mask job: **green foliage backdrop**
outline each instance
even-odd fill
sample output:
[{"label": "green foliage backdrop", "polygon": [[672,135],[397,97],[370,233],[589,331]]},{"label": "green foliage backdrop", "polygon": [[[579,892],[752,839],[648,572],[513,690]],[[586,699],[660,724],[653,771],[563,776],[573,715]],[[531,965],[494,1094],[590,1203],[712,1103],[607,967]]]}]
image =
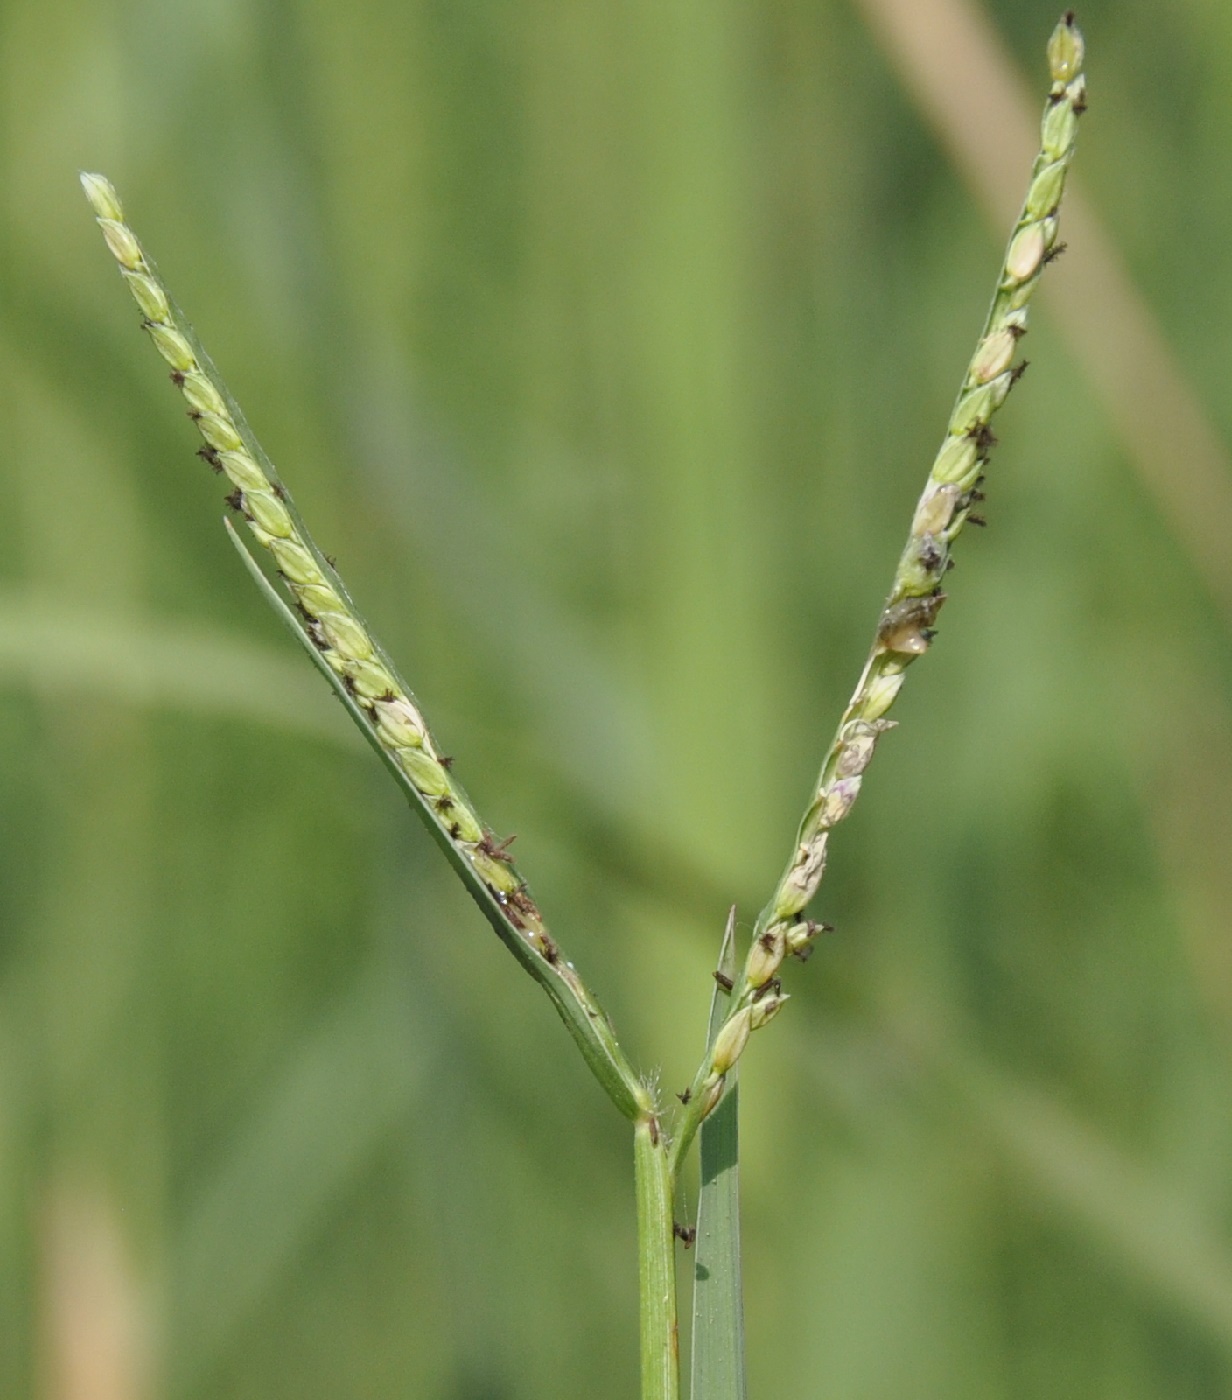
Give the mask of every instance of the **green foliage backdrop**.
[{"label": "green foliage backdrop", "polygon": [[[8,0],[0,11],[0,359],[4,429],[0,571],[0,1395],[68,1400],[631,1396],[637,1378],[630,1144],[545,1002],[504,952],[243,572],[220,528],[220,497],[80,197],[78,168],[105,170],[162,270],[490,820],[519,835],[520,864],[638,1062],[683,1086],[702,1046],[712,964],[730,899],[748,924],[770,888],[856,669],[984,308],[1008,218],[993,228],[887,35],[888,0],[362,0]],[[1093,104],[1078,149],[1078,183],[1214,432],[1215,487],[1155,396],[1108,372],[1129,343],[1105,301],[1076,338],[1065,318],[1085,296],[1078,229],[1034,323],[1031,373],[1000,420],[985,536],[964,539],[938,646],[913,675],[856,814],[837,836],[819,913],[838,924],[741,1068],[752,1393],[829,1400],[1126,1400],[1226,1396],[1232,1386],[1232,862],[1227,476],[1232,12],[1211,0],[1091,0],[1082,12]],[[1052,4],[914,0],[925,34],[985,22],[1040,99]],[[955,58],[947,93],[960,109],[973,75]]]}]

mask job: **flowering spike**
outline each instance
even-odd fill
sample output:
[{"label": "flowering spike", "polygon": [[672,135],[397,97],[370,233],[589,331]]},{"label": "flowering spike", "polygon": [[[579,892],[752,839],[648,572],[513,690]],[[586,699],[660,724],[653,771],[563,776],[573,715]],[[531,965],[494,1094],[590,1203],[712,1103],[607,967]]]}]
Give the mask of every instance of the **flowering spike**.
[{"label": "flowering spike", "polygon": [[[945,598],[938,581],[951,563],[950,550],[966,522],[984,523],[969,510],[995,439],[989,424],[1023,370],[1012,363],[1017,343],[1026,332],[1028,306],[1042,271],[1057,249],[1058,212],[1080,116],[1085,109],[1084,46],[1071,12],[1067,12],[1049,41],[1047,54],[1052,87],[1042,120],[1040,144],[1022,210],[1010,237],[988,316],[912,522],[911,535],[899,561],[869,657],[826,756],[791,857],[756,925],[743,980],[733,988],[728,1016],[717,1041],[733,1064],[752,1026],[764,1024],[779,1006],[777,988],[758,1000],[757,992],[772,984],[784,950],[800,958],[808,957],[817,928],[802,917],[824,874],[830,833],[851,811],[877,739],[913,661],[930,648],[936,615]],[[673,1151],[678,1162],[705,1113],[697,1106],[721,1069],[709,1058],[698,1072]]]},{"label": "flowering spike", "polygon": [[599,1081],[625,1116],[640,1120],[652,1111],[652,1097],[628,1064],[601,1009],[545,929],[524,882],[503,849],[491,850],[479,819],[438,752],[414,700],[342,592],[332,568],[307,534],[261,449],[242,422],[126,222],[116,190],[99,174],[82,174],[81,183],[105,239],[144,318],[143,325],[171,372],[205,444],[202,454],[235,488],[227,499],[244,514],[251,536],[269,552],[293,600],[293,613],[231,531],[255,581],[300,637],[355,719],[414,798],[423,819],[437,837],[499,935],[548,993]]}]

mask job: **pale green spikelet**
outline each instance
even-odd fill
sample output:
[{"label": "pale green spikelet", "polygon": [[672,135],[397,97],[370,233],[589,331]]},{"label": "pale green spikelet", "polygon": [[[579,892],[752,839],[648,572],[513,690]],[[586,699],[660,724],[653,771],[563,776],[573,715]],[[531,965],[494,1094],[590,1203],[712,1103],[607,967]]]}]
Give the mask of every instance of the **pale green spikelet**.
[{"label": "pale green spikelet", "polygon": [[[764,1026],[782,1003],[776,976],[786,953],[807,958],[820,926],[804,919],[804,911],[818,890],[826,865],[830,832],[851,812],[877,741],[894,723],[883,718],[897,697],[910,664],[929,649],[946,595],[941,587],[955,541],[966,523],[984,523],[971,509],[984,497],[980,489],[995,439],[989,425],[1026,366],[1014,363],[1017,345],[1028,330],[1028,305],[1044,268],[1058,254],[1058,213],[1081,114],[1085,109],[1084,44],[1071,12],[1065,13],[1049,41],[1047,52],[1052,85],[1042,121],[1040,145],[1021,212],[1008,243],[992,304],[914,516],[867,662],[823,764],[815,792],[799,828],[794,854],[756,925],[742,976],[734,987],[727,1021],[714,1045],[741,1053],[751,1032]],[[718,1104],[727,1065],[718,1063],[712,1049],[695,1076],[673,1150],[678,1163],[702,1119]]]},{"label": "pale green spikelet", "polygon": [[763,1028],[774,1017],[789,998],[786,994],[773,993],[754,1001],[751,1007],[751,1018],[750,1022],[751,1030],[757,1030]]},{"label": "pale green spikelet", "polygon": [[627,1117],[639,1118],[651,1111],[651,1098],[623,1057],[605,1016],[570,963],[564,960],[506,847],[483,824],[450,771],[451,759],[441,754],[414,699],[355,610],[334,570],[303,527],[287,494],[170,298],[125,218],[115,189],[99,174],[82,174],[81,182],[107,243],[143,316],[143,327],[166,363],[205,444],[200,455],[233,485],[227,502],[242,515],[253,538],[267,550],[292,599],[301,632],[343,690],[353,712],[395,772],[409,783],[425,821],[451,856],[495,928],[548,991],[599,1080]]},{"label": "pale green spikelet", "polygon": [[719,1032],[711,1053],[711,1073],[723,1077],[736,1064],[746,1045],[751,1032],[752,1006],[746,1006],[726,1020]]}]

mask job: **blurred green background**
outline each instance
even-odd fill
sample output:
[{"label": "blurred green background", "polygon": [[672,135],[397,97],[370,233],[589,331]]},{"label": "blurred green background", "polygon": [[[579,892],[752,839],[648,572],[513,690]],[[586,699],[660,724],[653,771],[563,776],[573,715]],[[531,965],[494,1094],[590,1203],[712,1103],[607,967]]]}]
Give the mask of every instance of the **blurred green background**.
[{"label": "blurred green background", "polygon": [[[59,1400],[626,1397],[636,1393],[636,1293],[629,1134],[585,1072],[549,1006],[508,957],[243,571],[220,529],[221,498],[79,194],[77,169],[104,170],[314,528],[414,687],[484,816],[516,849],[552,926],[610,1010],[635,1060],[678,1089],[698,1058],[716,945],[732,899],[747,928],[781,867],[823,749],[851,685],[986,303],[1010,216],[956,152],[954,130],[989,140],[1014,191],[1045,88],[1043,46],[1057,11],[1034,0],[107,0],[7,0],[0,12],[0,358],[4,428],[0,578],[0,1396]],[[839,833],[817,912],[837,924],[742,1070],[747,1306],[753,1395],[839,1400],[1232,1396],[1232,860],[1232,688],[1227,366],[1232,345],[1232,10],[1215,0],[1088,0],[1091,101],[1076,164],[1094,232],[1074,220],[1027,342],[1034,368],[999,420],[986,534],[963,538],[939,645],[913,673],[852,822]],[[969,62],[960,39],[1010,64]]]}]

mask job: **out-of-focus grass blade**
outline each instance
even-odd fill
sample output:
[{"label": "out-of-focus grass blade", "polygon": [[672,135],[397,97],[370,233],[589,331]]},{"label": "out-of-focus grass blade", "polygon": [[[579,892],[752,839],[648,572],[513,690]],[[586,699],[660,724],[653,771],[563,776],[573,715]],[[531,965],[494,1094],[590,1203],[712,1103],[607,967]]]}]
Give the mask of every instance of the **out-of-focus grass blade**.
[{"label": "out-of-focus grass blade", "polygon": [[[732,1085],[718,1108],[702,1123],[699,1134],[700,1172],[701,1179],[695,1241],[690,1400],[745,1400],[746,1384],[739,1217],[738,1130],[738,1086],[735,1069],[728,1075]],[[734,979],[737,969],[734,932],[735,910],[733,906],[727,923],[717,970]],[[724,1018],[726,995],[717,984],[711,1007],[708,1039],[711,1044]]]},{"label": "out-of-focus grass blade", "polygon": [[298,1255],[331,1220],[331,1207],[413,1107],[424,1088],[425,1050],[406,1014],[405,992],[394,969],[380,962],[370,967],[346,996],[287,1056],[286,1069],[261,1089],[251,1117],[219,1151],[217,1164],[203,1176],[170,1248],[169,1307],[171,1394],[205,1394],[245,1329],[294,1270]]},{"label": "out-of-focus grass blade", "polygon": [[363,749],[359,736],[332,711],[329,702],[294,659],[242,636],[194,625],[63,602],[34,593],[0,592],[0,689],[21,686],[44,692],[73,693],[263,724],[350,749]]}]

